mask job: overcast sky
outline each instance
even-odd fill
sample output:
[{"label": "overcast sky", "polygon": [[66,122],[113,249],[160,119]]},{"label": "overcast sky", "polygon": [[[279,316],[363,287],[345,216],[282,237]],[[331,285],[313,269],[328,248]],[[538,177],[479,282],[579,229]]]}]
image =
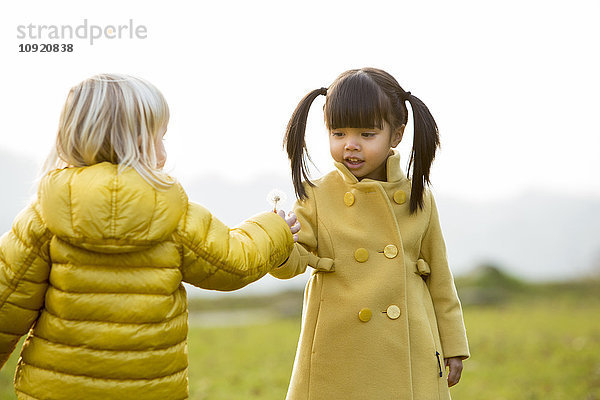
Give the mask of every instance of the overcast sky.
[{"label": "overcast sky", "polygon": [[[0,18],[3,81],[1,98],[2,122],[0,149],[30,157],[35,163],[43,160],[53,142],[60,110],[70,86],[98,72],[123,72],[149,79],[164,93],[173,113],[166,140],[171,171],[183,181],[206,174],[234,180],[249,179],[269,172],[288,176],[288,164],[280,145],[285,126],[298,101],[310,90],[330,84],[343,70],[366,66],[381,67],[396,77],[402,86],[427,103],[439,126],[443,147],[435,161],[432,178],[436,192],[474,200],[513,196],[530,187],[575,194],[600,195],[599,124],[600,60],[598,50],[600,3],[596,1],[512,1],[494,2],[470,1],[317,1],[289,2],[233,1],[191,2],[117,1],[107,0],[102,2],[32,1],[6,4]],[[100,38],[91,46],[88,39],[18,39],[18,25],[81,26],[86,18],[88,26],[130,25],[145,29],[145,38]],[[314,104],[308,128],[309,149],[321,173],[331,169],[320,98]],[[18,53],[20,43],[66,43],[74,45],[73,53]],[[400,149],[406,161],[409,148],[412,122]]]}]

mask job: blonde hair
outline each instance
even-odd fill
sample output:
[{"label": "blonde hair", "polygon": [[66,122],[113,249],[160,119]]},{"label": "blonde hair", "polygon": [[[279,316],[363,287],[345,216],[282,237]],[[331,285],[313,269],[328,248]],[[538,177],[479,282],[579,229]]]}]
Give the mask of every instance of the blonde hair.
[{"label": "blonde hair", "polygon": [[48,157],[43,168],[44,174],[56,169],[89,166],[103,162],[108,162],[119,165],[119,172],[128,167],[135,169],[146,181],[156,188],[165,189],[173,184],[174,180],[162,171],[157,162],[156,143],[166,128],[169,118],[169,110],[165,99],[157,88],[143,79],[121,74],[99,74],[83,81],[71,89],[61,113],[55,146]]}]

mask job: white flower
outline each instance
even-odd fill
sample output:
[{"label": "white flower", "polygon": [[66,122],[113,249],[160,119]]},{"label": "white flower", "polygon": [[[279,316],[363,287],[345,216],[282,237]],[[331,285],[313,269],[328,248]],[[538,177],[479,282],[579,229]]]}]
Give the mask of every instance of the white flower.
[{"label": "white flower", "polygon": [[280,202],[284,202],[288,199],[287,198],[286,194],[282,191],[277,189],[273,189],[268,193],[267,198],[268,202],[273,205],[273,209],[276,210],[277,208],[277,204]]}]

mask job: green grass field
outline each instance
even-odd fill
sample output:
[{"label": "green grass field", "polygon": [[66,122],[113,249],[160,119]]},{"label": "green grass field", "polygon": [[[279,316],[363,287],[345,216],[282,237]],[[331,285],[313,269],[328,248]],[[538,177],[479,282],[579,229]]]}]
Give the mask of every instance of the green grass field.
[{"label": "green grass field", "polygon": [[[510,300],[483,305],[465,305],[464,311],[472,357],[466,361],[462,381],[450,391],[454,399],[499,400],[539,399],[550,400],[600,400],[600,298],[597,285],[592,287],[547,285],[526,291],[526,295],[512,294]],[[202,328],[193,319],[189,337],[190,379],[190,399],[241,400],[255,399],[266,400],[282,400],[285,396],[300,328],[299,317],[276,319],[249,325]],[[18,355],[14,354],[0,373],[0,399],[15,399],[11,381]]]}]

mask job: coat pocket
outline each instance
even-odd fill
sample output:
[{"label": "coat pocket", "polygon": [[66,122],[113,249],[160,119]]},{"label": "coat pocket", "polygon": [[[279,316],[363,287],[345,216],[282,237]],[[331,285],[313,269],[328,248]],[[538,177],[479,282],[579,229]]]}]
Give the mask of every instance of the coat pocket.
[{"label": "coat pocket", "polygon": [[443,377],[443,370],[442,365],[441,354],[437,351],[435,352],[437,360],[439,377]]},{"label": "coat pocket", "polygon": [[416,268],[415,273],[419,275],[424,279],[425,279],[429,276],[431,272],[430,268],[428,264],[425,260],[421,259],[418,259],[416,264]]}]

